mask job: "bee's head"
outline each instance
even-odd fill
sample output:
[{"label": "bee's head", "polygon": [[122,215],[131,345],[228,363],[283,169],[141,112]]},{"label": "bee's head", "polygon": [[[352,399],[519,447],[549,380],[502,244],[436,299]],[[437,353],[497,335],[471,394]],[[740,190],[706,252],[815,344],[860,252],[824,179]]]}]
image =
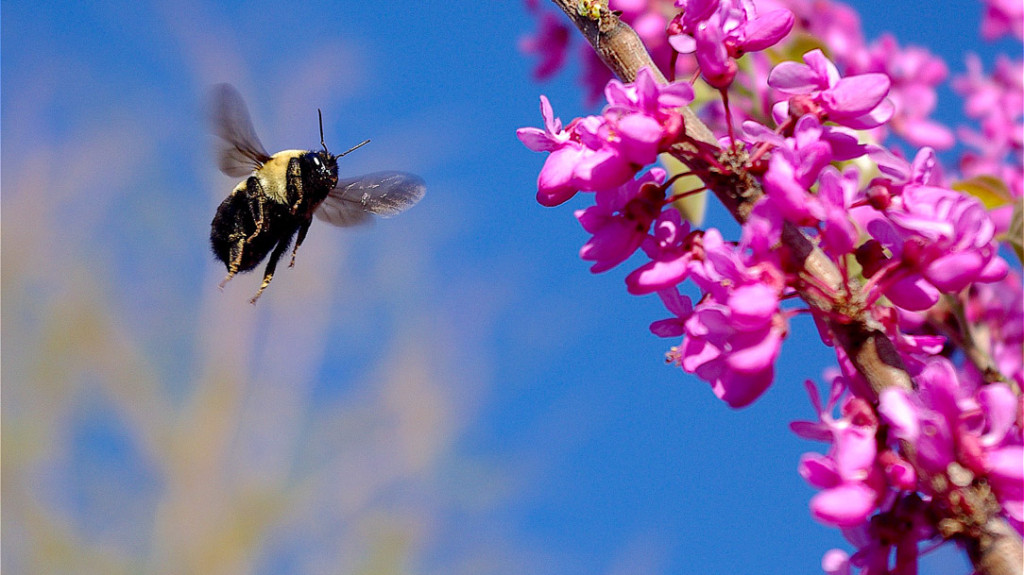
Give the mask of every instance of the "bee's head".
[{"label": "bee's head", "polygon": [[336,156],[332,155],[329,151],[324,141],[322,117],[321,111],[318,107],[318,114],[320,129],[322,151],[314,153],[310,152],[310,160],[313,169],[314,177],[319,178],[318,182],[329,185],[329,188],[333,188],[337,184],[338,176],[338,172],[337,159],[368,143],[370,140],[366,140],[344,152]]},{"label": "bee's head", "polygon": [[318,152],[311,152],[307,155],[310,172],[309,176],[314,184],[329,189],[334,188],[338,180],[338,167],[336,157],[325,150]]}]

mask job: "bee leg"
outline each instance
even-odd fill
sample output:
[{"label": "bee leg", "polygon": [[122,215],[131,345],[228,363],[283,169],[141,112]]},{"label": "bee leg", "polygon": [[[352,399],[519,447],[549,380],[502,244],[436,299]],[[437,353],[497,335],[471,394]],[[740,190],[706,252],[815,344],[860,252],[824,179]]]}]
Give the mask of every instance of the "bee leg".
[{"label": "bee leg", "polygon": [[238,238],[237,242],[230,249],[231,258],[228,267],[228,274],[219,284],[219,289],[223,290],[224,286],[229,282],[238,271],[243,257],[246,244],[246,238],[243,236]]},{"label": "bee leg", "polygon": [[269,285],[276,269],[277,262],[287,248],[291,241],[291,234],[280,240],[270,256],[265,271],[264,277],[260,287],[255,295],[251,298],[250,303],[254,305],[263,292]]},{"label": "bee leg", "polygon": [[292,252],[291,260],[289,267],[294,267],[295,263],[296,254],[297,250],[303,241],[312,222],[311,221],[307,221],[299,228],[297,237]]},{"label": "bee leg", "polygon": [[289,161],[286,174],[286,190],[289,198],[294,198],[292,205],[290,207],[290,211],[293,215],[297,213],[303,200],[303,189],[301,173],[301,165],[298,158],[291,158]]},{"label": "bee leg", "polygon": [[230,249],[230,258],[228,264],[228,274],[220,283],[218,287],[222,290],[228,281],[230,281],[240,268],[241,262],[245,252],[245,248],[247,244],[247,236],[243,234],[233,234],[228,237],[235,242]]},{"label": "bee leg", "polygon": [[251,243],[264,229],[266,221],[264,217],[264,209],[266,197],[257,177],[250,177],[246,183],[246,198],[254,224],[252,232],[247,234],[241,225],[236,226],[235,233],[230,234],[229,239],[234,242],[229,251],[230,256],[227,262],[228,274],[219,284],[219,288],[223,289],[227,282],[231,280],[240,268],[246,253],[246,249]]},{"label": "bee leg", "polygon": [[254,228],[251,234],[246,234],[243,230],[239,229],[230,237],[237,238],[235,245],[230,250],[230,259],[228,263],[228,274],[219,285],[219,289],[223,289],[227,282],[231,280],[240,268],[244,257],[246,248],[264,229],[266,221],[264,217],[266,197],[258,178],[251,176],[246,183],[246,197],[254,223]]},{"label": "bee leg", "polygon": [[[245,243],[248,244],[263,231],[265,222],[264,215],[264,208],[266,200],[266,195],[257,177],[253,176],[248,179],[246,186],[248,192],[247,195],[249,206],[255,225],[253,232],[246,238]],[[239,253],[237,261],[239,266],[241,259],[241,253]]]},{"label": "bee leg", "polygon": [[233,277],[237,272],[236,270],[229,270],[227,276],[219,283],[218,288],[221,290],[223,290],[225,286]]},{"label": "bee leg", "polygon": [[219,283],[218,288],[223,291],[225,285],[228,283],[237,272],[241,258],[242,250],[244,246],[244,238],[241,238],[236,244],[231,247],[230,251],[231,257],[228,266],[228,275]]}]

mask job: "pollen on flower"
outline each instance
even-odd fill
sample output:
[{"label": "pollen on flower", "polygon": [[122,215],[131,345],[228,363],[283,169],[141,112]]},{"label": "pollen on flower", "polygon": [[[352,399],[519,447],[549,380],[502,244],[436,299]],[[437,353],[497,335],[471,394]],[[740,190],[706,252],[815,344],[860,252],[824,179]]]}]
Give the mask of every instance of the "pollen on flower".
[{"label": "pollen on flower", "polygon": [[669,350],[665,355],[665,363],[671,365],[673,364],[679,367],[682,367],[682,354],[677,346],[672,346]]}]

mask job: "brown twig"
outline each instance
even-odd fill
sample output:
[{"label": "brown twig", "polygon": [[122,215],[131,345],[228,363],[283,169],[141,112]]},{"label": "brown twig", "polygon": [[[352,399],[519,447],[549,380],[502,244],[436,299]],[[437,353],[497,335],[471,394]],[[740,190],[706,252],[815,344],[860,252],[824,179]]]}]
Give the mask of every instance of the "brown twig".
[{"label": "brown twig", "polygon": [[[873,391],[876,401],[883,390],[890,388],[914,389],[913,382],[902,362],[891,339],[886,335],[880,323],[870,316],[857,284],[846,279],[828,256],[807,236],[794,225],[786,223],[782,235],[782,243],[792,260],[797,276],[805,278],[806,286],[798,286],[799,294],[829,327],[837,345],[842,348]],[[600,59],[624,82],[634,81],[640,68],[648,67],[662,85],[667,83],[636,33],[608,9],[607,0],[551,0],[569,17],[595,50]],[[696,147],[708,146],[717,152],[719,165],[731,166],[742,165],[743,160],[720,148],[711,130],[687,107],[681,110],[685,124],[685,140],[674,155],[688,165],[693,172],[702,175],[706,185],[740,223],[745,222],[762,192],[759,183],[744,170],[720,171],[693,157]],[[996,510],[970,520],[957,517],[948,520],[964,526],[946,535],[964,544],[976,570],[983,575],[1021,575],[1022,569],[1022,540],[998,514],[999,507],[992,493],[982,485],[970,491],[986,508]],[[833,294],[846,294],[842,299],[825,295],[821,289],[813,286],[827,286]],[[912,446],[907,447],[912,456]]]}]

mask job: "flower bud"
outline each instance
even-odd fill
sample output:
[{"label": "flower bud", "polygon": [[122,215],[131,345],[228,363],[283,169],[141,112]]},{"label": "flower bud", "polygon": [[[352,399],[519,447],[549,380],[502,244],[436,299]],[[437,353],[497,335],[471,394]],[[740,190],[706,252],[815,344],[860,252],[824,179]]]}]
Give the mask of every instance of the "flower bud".
[{"label": "flower bud", "polygon": [[887,209],[891,203],[891,193],[889,189],[882,180],[875,179],[870,184],[866,192],[867,200],[871,206],[880,211]]},{"label": "flower bud", "polygon": [[888,260],[885,254],[882,245],[876,240],[872,239],[865,242],[856,249],[855,256],[856,260],[861,266],[864,277],[869,278],[875,275]]}]

